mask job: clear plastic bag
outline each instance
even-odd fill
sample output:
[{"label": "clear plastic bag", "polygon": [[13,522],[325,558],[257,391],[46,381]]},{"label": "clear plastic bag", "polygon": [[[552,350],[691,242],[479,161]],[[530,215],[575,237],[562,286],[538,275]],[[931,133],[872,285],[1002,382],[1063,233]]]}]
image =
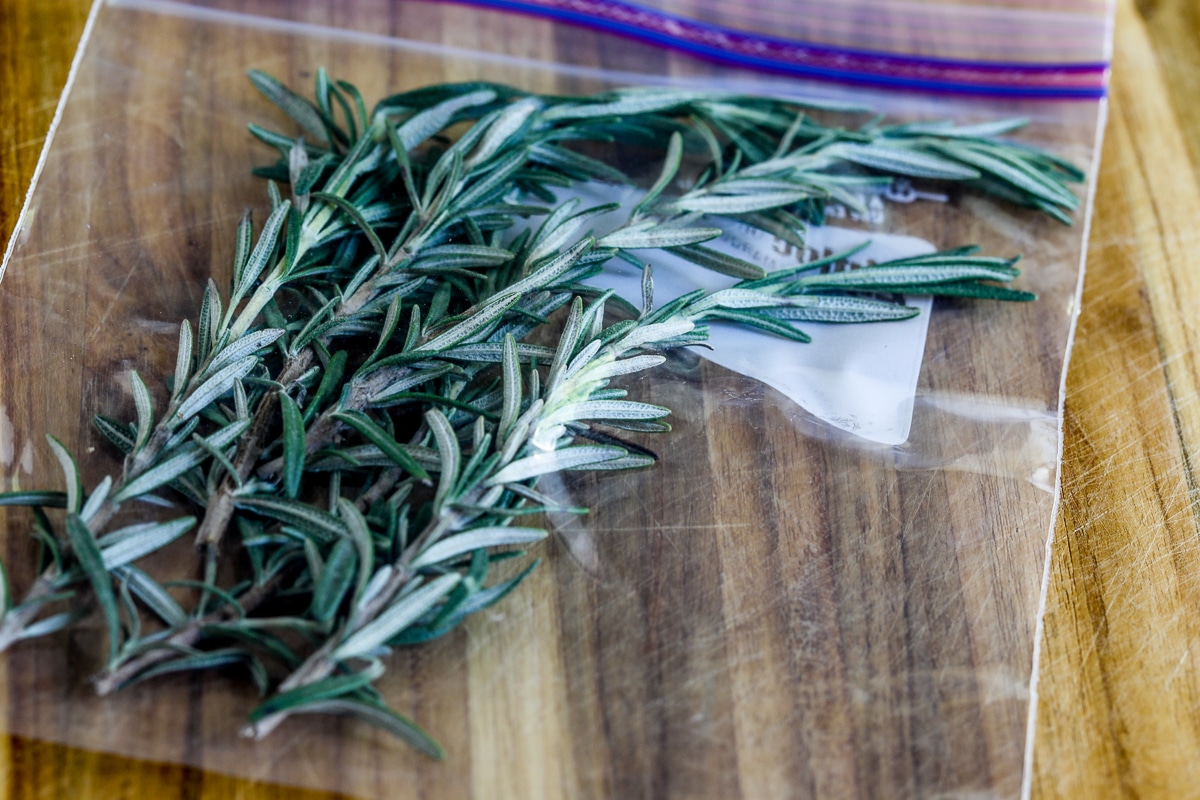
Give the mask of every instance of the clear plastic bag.
[{"label": "clear plastic bag", "polygon": [[[1041,602],[1056,488],[1063,375],[1077,303],[1088,206],[1071,226],[955,188],[940,203],[897,187],[868,220],[830,220],[833,228],[918,238],[936,249],[976,243],[991,255],[1024,255],[1020,287],[1040,295],[1034,304],[936,301],[928,321],[907,436],[871,440],[810,412],[761,382],[689,353],[630,385],[631,397],[671,407],[674,432],[647,442],[662,459],[652,470],[551,481],[545,485],[592,514],[552,519],[558,535],[541,547],[542,566],[511,598],[443,640],[399,653],[381,687],[387,698],[444,742],[451,761],[438,765],[359,725],[302,718],[260,744],[236,737],[254,693],[230,678],[160,680],[99,700],[84,680],[94,666],[98,629],[88,627],[16,648],[6,659],[9,732],[244,776],[368,796],[1015,797],[1022,793]],[[432,3],[180,3],[126,0],[101,7],[0,284],[0,490],[58,485],[61,473],[40,438],[49,431],[85,456],[85,479],[114,471],[116,462],[88,421],[94,412],[130,416],[126,371],[169,374],[179,320],[196,316],[205,279],[227,280],[237,221],[246,206],[263,215],[264,187],[249,171],[271,157],[245,133],[246,122],[279,123],[245,80],[246,69],[261,68],[296,86],[309,82],[317,65],[356,83],[369,99],[436,82],[485,79],[539,91],[585,93],[632,83],[665,83],[799,94],[869,105],[897,119],[949,118],[961,123],[1027,115],[1033,122],[1019,137],[1070,159],[1094,176],[1104,105],[1095,90],[1076,99],[970,97],[974,84],[956,83],[958,94],[901,92],[749,72],[561,22]],[[1053,73],[1101,87],[1108,23],[1100,6],[1073,15],[1012,8],[1000,16],[1016,30],[1071,30],[1054,58],[1086,65]],[[967,39],[926,50],[894,33],[928,24],[929,8],[874,2],[863,13],[887,7],[896,23],[859,48],[925,58],[933,76],[953,84],[954,72],[927,59],[1005,57]],[[24,513],[0,508],[13,587],[28,586],[31,546]],[[188,576],[192,558],[186,544],[154,557],[156,566]],[[856,42],[799,28],[781,32],[845,49]],[[940,19],[977,19],[984,12],[945,4]],[[1009,71],[1053,81],[1051,72],[1009,64]],[[745,18],[721,22],[746,32]]]}]

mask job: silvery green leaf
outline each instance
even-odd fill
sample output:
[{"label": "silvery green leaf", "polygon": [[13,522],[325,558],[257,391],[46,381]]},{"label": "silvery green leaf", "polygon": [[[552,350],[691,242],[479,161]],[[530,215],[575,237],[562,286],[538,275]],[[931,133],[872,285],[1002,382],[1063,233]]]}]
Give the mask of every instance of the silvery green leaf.
[{"label": "silvery green leaf", "polygon": [[425,413],[425,420],[434,436],[441,461],[440,474],[433,507],[440,510],[449,496],[458,479],[461,465],[461,452],[456,434],[449,422],[439,409],[431,409]]},{"label": "silvery green leaf", "polygon": [[589,304],[582,321],[582,341],[590,341],[599,339],[603,331],[606,307],[608,303],[614,296],[613,290],[606,290]]},{"label": "silvery green leaf", "polygon": [[619,170],[604,162],[567,148],[543,142],[529,149],[529,160],[544,165],[561,172],[565,172],[569,177],[573,172],[580,177],[592,178],[620,184],[629,182],[628,177]]},{"label": "silvery green leaf", "polygon": [[181,444],[189,440],[196,429],[199,425],[200,421],[200,417],[192,417],[190,420],[176,430],[167,441],[163,448],[164,453],[172,451]]},{"label": "silvery green leaf", "polygon": [[654,113],[669,111],[690,103],[705,99],[708,95],[704,92],[675,90],[660,90],[656,88],[643,91],[623,91],[616,95],[616,99],[605,102],[588,102],[557,105],[543,112],[543,118],[548,121],[559,121],[610,116],[641,116]]},{"label": "silvery green leaf", "polygon": [[416,352],[423,352],[435,353],[460,343],[485,330],[506,313],[521,298],[515,293],[510,293],[510,291],[494,299],[453,327],[420,346]]},{"label": "silvery green leaf", "polygon": [[341,539],[334,546],[325,564],[321,575],[315,586],[311,603],[311,613],[314,619],[322,623],[330,621],[337,612],[354,581],[358,560],[355,543],[348,539]]},{"label": "silvery green leaf", "polygon": [[1012,279],[1011,271],[964,263],[958,266],[889,266],[881,265],[801,278],[796,283],[810,288],[833,289],[886,289],[891,286],[903,286],[908,287],[939,284],[967,280],[986,280],[1007,281]]},{"label": "silvery green leaf", "polygon": [[445,760],[445,752],[437,742],[414,722],[382,704],[354,699],[336,699],[310,702],[289,713],[346,714],[369,723],[391,734],[424,755],[438,761]]},{"label": "silvery green leaf", "polygon": [[[284,202],[283,198],[278,186],[274,180],[269,180],[267,188],[272,211],[279,208]],[[287,148],[289,148],[294,144],[294,140],[287,140]]]},{"label": "silvery green leaf", "polygon": [[697,245],[687,245],[675,248],[674,253],[679,256],[700,266],[718,273],[745,280],[755,280],[763,278],[767,273],[759,266],[736,257],[705,247]]},{"label": "silvery green leaf", "polygon": [[471,168],[486,161],[498,152],[512,136],[523,128],[528,120],[542,105],[542,100],[535,97],[527,97],[510,104],[498,112],[489,123],[485,134],[465,162],[466,167]]},{"label": "silvery green leaf", "polygon": [[235,379],[233,386],[233,393],[235,409],[235,414],[238,419],[245,419],[250,416],[249,407],[249,402],[244,385],[241,379]]},{"label": "silvery green leaf", "polygon": [[202,363],[212,351],[221,333],[220,326],[222,315],[222,304],[219,291],[214,281],[210,278],[207,283],[201,306],[198,323],[197,342],[198,358]]},{"label": "silvery green leaf", "polygon": [[[257,139],[273,147],[285,152],[293,145],[294,141],[291,137],[264,128],[253,123],[249,123],[246,127],[249,133]],[[310,156],[319,156],[323,154],[322,148],[315,144],[306,144],[305,146]],[[284,177],[280,175],[280,180]]]},{"label": "silvery green leaf", "polygon": [[235,306],[239,299],[245,296],[267,266],[271,256],[275,251],[280,233],[291,206],[289,201],[283,201],[272,212],[259,235],[258,241],[247,261],[240,271],[235,274],[235,287],[230,304]]},{"label": "silvery green leaf", "polygon": [[[298,197],[302,197],[310,193],[325,170],[334,159],[332,154],[327,153],[314,161],[308,161],[300,171],[296,178],[292,183],[293,193]],[[304,208],[298,209],[303,212]],[[303,147],[306,152],[308,148]]]},{"label": "silvery green leaf", "polygon": [[1024,127],[1029,123],[1029,118],[1011,118],[996,121],[959,126],[955,126],[947,121],[928,123],[913,123],[895,126],[888,129],[888,134],[919,135],[932,135],[948,138],[988,138],[1002,135]]},{"label": "silvery green leaf", "polygon": [[236,293],[236,287],[241,283],[241,278],[252,249],[253,241],[253,227],[250,210],[246,210],[240,220],[236,232],[235,251],[232,274],[233,278],[233,288]]},{"label": "silvery green leaf", "polygon": [[371,576],[364,589],[359,595],[356,602],[356,608],[361,609],[371,602],[392,578],[394,571],[392,566],[384,564]]},{"label": "silvery green leaf", "polygon": [[7,506],[33,506],[59,508],[66,508],[67,498],[64,492],[44,491],[17,491],[0,493],[0,507]]},{"label": "silvery green leaf", "polygon": [[797,185],[796,179],[791,180],[779,177],[736,177],[723,180],[705,187],[708,193],[713,194],[736,196],[767,193],[789,193],[805,187]]},{"label": "silvery green leaf", "polygon": [[[113,498],[113,502],[120,502],[154,490],[172,481],[203,462],[205,455],[205,451],[191,442],[180,446],[155,465],[124,485]],[[205,441],[210,448],[220,450],[228,446],[250,426],[250,419],[234,421],[208,437]]]},{"label": "silvery green leaf", "polygon": [[501,442],[520,413],[523,387],[516,339],[510,334],[505,337],[503,344],[502,381],[504,395],[501,416],[497,429],[499,439]]},{"label": "silvery green leaf", "polygon": [[103,559],[93,534],[77,514],[68,513],[65,526],[67,537],[81,569],[88,580],[105,619],[109,637],[109,661],[116,659],[120,651],[121,639],[121,625],[119,611],[110,575],[104,565]]},{"label": "silvery green leaf", "polygon": [[293,398],[285,392],[279,392],[279,398],[283,429],[282,437],[283,443],[283,466],[281,476],[285,495],[294,500],[299,492],[306,457],[305,428],[301,411]]},{"label": "silvery green leaf", "polygon": [[307,193],[299,188],[301,178],[310,161],[304,143],[303,137],[297,137],[288,153],[288,164],[289,182],[292,188],[293,195],[296,199],[296,204],[300,211],[304,211],[303,202],[303,196]]},{"label": "silvery green leaf", "polygon": [[59,613],[38,621],[22,629],[15,637],[19,640],[27,640],[49,635],[64,629],[87,616],[88,610],[80,608],[76,608]]},{"label": "silvery green leaf", "polygon": [[[588,209],[560,220],[558,214],[552,214],[543,224],[532,244],[526,259],[528,263],[533,264],[560,251],[598,217],[620,207],[614,203]],[[559,208],[574,208],[574,202],[568,202]]]},{"label": "silvery green leaf", "polygon": [[259,659],[249,651],[238,648],[224,648],[183,655],[178,655],[171,660],[159,662],[155,665],[137,674],[130,682],[140,682],[165,675],[182,672],[200,672],[243,663],[250,670],[252,678],[261,693],[265,692],[269,679]]},{"label": "silvery green leaf", "polygon": [[443,363],[433,365],[427,368],[419,369],[414,368],[413,372],[389,385],[371,398],[371,404],[386,405],[390,396],[403,393],[416,386],[423,384],[454,370],[455,366]]},{"label": "silvery green leaf", "polygon": [[[375,467],[395,467],[395,461],[374,444],[342,448],[327,452],[326,456],[309,463],[306,468],[312,471],[330,471],[343,470],[350,466]],[[400,447],[420,465],[428,470],[430,468],[436,469],[440,462],[437,451],[433,448],[404,444]]]},{"label": "silvery green leaf", "polygon": [[118,503],[151,491],[172,481],[202,463],[205,452],[193,444],[186,444],[174,450],[171,455],[123,486],[114,497],[113,501]]},{"label": "silvery green leaf", "polygon": [[603,445],[582,445],[538,453],[512,462],[496,473],[485,482],[489,485],[498,485],[517,482],[549,473],[622,457],[627,453],[623,448]]},{"label": "silvery green leaf", "polygon": [[99,510],[107,498],[113,482],[111,476],[105,476],[101,482],[97,486],[84,504],[82,509],[79,513],[81,518],[86,522],[90,521]]},{"label": "silvery green leaf", "polygon": [[602,346],[602,342],[598,339],[594,339],[576,354],[576,355],[563,371],[561,379],[564,382],[570,381],[585,367],[594,359]]},{"label": "silvery green leaf", "polygon": [[661,406],[633,401],[615,400],[599,400],[597,401],[583,401],[569,405],[557,410],[543,418],[541,425],[550,426],[580,420],[602,420],[606,419],[627,420],[654,420],[670,415],[670,410]]},{"label": "silvery green leaf", "polygon": [[397,135],[404,149],[408,152],[446,127],[461,110],[490,103],[496,99],[496,93],[488,88],[451,98],[415,114],[398,127]]},{"label": "silvery green leaf", "polygon": [[602,380],[621,375],[651,369],[665,362],[666,358],[660,355],[647,355],[634,356],[594,366],[587,370],[588,380]]},{"label": "silvery green leaf", "polygon": [[258,357],[251,355],[229,364],[208,378],[188,396],[180,406],[172,419],[172,424],[183,423],[221,396],[230,391],[235,379],[244,378],[258,363]]},{"label": "silvery green leaf", "polygon": [[474,551],[478,549],[530,543],[544,539],[547,533],[544,529],[535,528],[489,526],[475,529],[442,539],[421,552],[411,564],[412,569],[438,564]]},{"label": "silvery green leaf", "polygon": [[313,200],[317,200],[331,204],[344,213],[360,228],[381,260],[385,260],[387,256],[387,251],[377,233],[371,225],[364,217],[362,211],[355,204],[336,194],[325,192],[313,192],[309,195]]},{"label": "silvery green leaf", "polygon": [[173,398],[179,397],[186,387],[191,375],[193,340],[190,323],[184,319],[180,327],[176,364],[173,383]]},{"label": "silvery green leaf", "polygon": [[384,350],[399,325],[402,299],[401,295],[396,295],[390,301],[383,325],[380,331],[376,346],[365,363],[373,363]]},{"label": "silvery green leaf", "polygon": [[664,249],[699,243],[718,238],[723,234],[721,229],[713,227],[685,227],[681,228],[659,227],[651,227],[647,229],[637,229],[629,228],[619,229],[599,239],[597,245],[601,247],[609,247],[627,249]]},{"label": "silvery green leaf", "polygon": [[628,454],[619,458],[571,467],[567,470],[613,471],[642,468],[651,466],[657,462],[654,457],[638,454]]},{"label": "silvery green leaf", "polygon": [[338,511],[347,528],[356,548],[358,566],[356,587],[353,597],[352,604],[356,607],[363,596],[374,569],[374,546],[371,533],[367,521],[355,505],[344,498],[338,498]]},{"label": "silvery green leaf", "polygon": [[941,152],[960,160],[1013,185],[1018,189],[1052,204],[1061,205],[1069,209],[1075,209],[1079,202],[1077,197],[1067,190],[1039,173],[1022,165],[1014,160],[1005,159],[994,154],[984,152],[960,142],[940,142],[935,145]]},{"label": "silvery green leaf", "polygon": [[838,323],[852,323],[904,319],[917,315],[918,309],[897,303],[880,301],[856,297],[836,295],[803,295],[789,298],[792,302],[786,307],[767,309],[763,313],[773,318],[785,320]]},{"label": "silvery green leaf", "polygon": [[751,289],[730,288],[714,292],[691,306],[690,313],[698,313],[711,308],[739,309],[756,308],[763,308],[789,305],[789,298]]},{"label": "silvery green leaf", "polygon": [[731,322],[746,327],[752,328],[776,335],[791,341],[802,343],[811,343],[811,337],[782,319],[770,316],[762,310],[755,310],[745,311],[722,309],[714,309],[706,314],[707,318]]},{"label": "silvery green leaf", "polygon": [[671,209],[721,215],[735,215],[775,208],[786,207],[815,196],[813,191],[806,188],[789,191],[781,191],[737,196],[712,194],[700,195],[686,195],[671,201],[668,205]]},{"label": "silvery green leaf", "polygon": [[282,329],[276,328],[267,328],[243,336],[222,349],[205,372],[205,376],[212,375],[228,365],[244,357],[255,353],[272,344],[286,332]]},{"label": "silvery green leaf", "polygon": [[433,580],[399,599],[372,621],[348,637],[332,654],[333,659],[340,661],[362,657],[385,645],[387,641],[417,620],[430,609],[460,582],[461,576],[457,573],[449,573]]},{"label": "silvery green leaf", "polygon": [[564,325],[547,378],[545,392],[549,396],[560,382],[561,374],[575,350],[581,330],[581,320],[583,311],[581,298],[576,297],[572,302],[567,320]]},{"label": "silvery green leaf", "polygon": [[133,451],[134,439],[130,426],[102,415],[95,415],[93,419],[93,423],[99,432],[125,456]]},{"label": "silvery green leaf", "polygon": [[620,350],[625,351],[644,346],[652,345],[659,342],[668,341],[693,330],[695,326],[689,319],[672,319],[667,321],[634,327],[631,331],[619,340]]},{"label": "silvery green leaf", "polygon": [[544,220],[530,243],[530,252],[533,252],[532,248],[563,226],[570,218],[576,214],[576,210],[581,204],[582,200],[576,196],[558,204],[551,211]]},{"label": "silvery green leaf", "polygon": [[[504,157],[481,179],[472,184],[454,198],[448,213],[456,215],[465,214],[480,204],[499,201],[511,190],[516,173],[527,165],[527,153],[522,149],[515,149]],[[477,216],[472,221],[477,224],[481,218]]]},{"label": "silvery green leaf", "polygon": [[652,206],[662,192],[673,182],[681,166],[683,148],[681,134],[677,131],[672,133],[666,152],[662,169],[658,178],[648,192],[633,210],[633,216],[636,216]]},{"label": "silvery green leaf", "polygon": [[963,248],[958,251],[941,252],[920,256],[916,256],[888,261],[875,265],[879,267],[885,267],[917,265],[933,267],[938,266],[955,266],[965,264],[973,266],[994,269],[1013,277],[1019,274],[1019,270],[1015,267],[1018,259],[973,256],[973,252],[978,248]]},{"label": "silvery green leaf", "polygon": [[188,619],[187,614],[173,597],[162,586],[143,571],[131,565],[127,565],[114,570],[114,574],[120,579],[126,582],[132,592],[140,599],[168,626],[176,627],[186,624]]},{"label": "silvery green leaf", "polygon": [[231,444],[249,428],[250,424],[250,420],[235,420],[224,427],[206,437],[205,441],[210,448],[217,449],[222,449],[226,448]]},{"label": "silvery green leaf", "polygon": [[[482,342],[468,345],[459,345],[438,354],[438,358],[479,363],[499,363],[503,357],[503,350],[501,342]],[[526,363],[535,358],[540,362],[546,362],[553,358],[555,350],[544,346],[524,343],[518,343],[517,348],[518,357],[522,363]],[[388,394],[393,393],[389,386]]]},{"label": "silvery green leaf", "polygon": [[594,239],[586,238],[551,260],[523,279],[511,285],[504,291],[505,295],[518,295],[527,293],[551,284],[573,267],[583,254],[594,246]]},{"label": "silvery green leaf", "polygon": [[651,266],[648,263],[643,269],[641,285],[642,305],[640,317],[644,318],[652,312],[654,307],[653,303],[654,289],[653,275]]},{"label": "silvery green leaf", "polygon": [[514,254],[505,248],[477,245],[457,244],[435,246],[423,249],[417,261],[413,262],[415,267],[433,265],[441,266],[448,265],[453,266],[476,267],[498,266],[512,260]]},{"label": "silvery green leaf", "polygon": [[980,176],[978,171],[954,161],[904,147],[888,146],[881,141],[868,144],[860,144],[843,142],[832,145],[822,151],[824,155],[840,158],[853,163],[890,174],[929,179],[956,180],[970,180]]},{"label": "silvery green leaf", "polygon": [[135,369],[130,371],[130,381],[137,417],[137,430],[134,448],[135,452],[141,449],[149,439],[153,428],[153,404],[149,391]]},{"label": "silvery green leaf", "polygon": [[462,152],[460,148],[452,146],[444,151],[425,178],[425,191],[422,198],[422,204],[429,216],[436,217],[445,209],[448,213],[447,205],[461,186],[462,176]]},{"label": "silvery green leaf", "polygon": [[195,524],[195,517],[186,517],[171,521],[140,526],[135,535],[126,535],[100,551],[104,568],[109,571],[126,565],[165,546],[178,538]]},{"label": "silvery green leaf", "polygon": [[429,480],[429,474],[409,453],[404,446],[399,443],[385,430],[361,412],[338,412],[333,415],[335,419],[352,427],[366,438],[394,463],[410,474],[424,480]]},{"label": "silvery green leaf", "polygon": [[237,496],[234,501],[236,507],[250,510],[292,526],[326,543],[347,535],[345,524],[338,518],[300,502],[282,498],[263,496]]},{"label": "silvery green leaf", "polygon": [[83,490],[82,482],[78,466],[74,458],[64,445],[54,436],[47,434],[46,438],[55,457],[58,461],[64,474],[66,483],[66,508],[68,512],[75,513],[79,511],[82,502]]},{"label": "silvery green leaf", "polygon": [[305,537],[303,541],[303,548],[308,570],[308,577],[314,584],[320,581],[324,571],[324,561],[316,543],[310,537]]},{"label": "silvery green leaf", "polygon": [[252,711],[248,717],[251,722],[255,722],[271,715],[284,712],[295,713],[301,711],[314,702],[357,693],[383,674],[384,668],[380,662],[372,661],[365,669],[346,675],[340,675],[309,683],[278,694]]},{"label": "silvery green leaf", "polygon": [[317,109],[308,101],[293,92],[272,76],[252,68],[248,73],[250,81],[263,95],[319,141],[326,142],[328,138],[324,124]]}]

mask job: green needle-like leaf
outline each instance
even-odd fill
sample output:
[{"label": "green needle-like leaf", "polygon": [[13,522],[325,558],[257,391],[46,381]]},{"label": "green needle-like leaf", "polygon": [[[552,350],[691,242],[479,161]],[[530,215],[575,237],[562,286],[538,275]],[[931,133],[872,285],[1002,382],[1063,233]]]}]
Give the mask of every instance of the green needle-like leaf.
[{"label": "green needle-like leaf", "polygon": [[484,527],[471,530],[439,541],[422,552],[411,564],[414,569],[447,561],[477,550],[509,545],[532,543],[544,539],[548,533],[544,530],[537,528],[505,527]]},{"label": "green needle-like leaf", "polygon": [[69,513],[66,518],[65,531],[77,560],[92,589],[107,625],[109,640],[109,661],[115,660],[119,654],[121,643],[121,625],[120,614],[110,575],[105,565],[103,557],[92,533],[77,514]]},{"label": "green needle-like leaf", "polygon": [[418,619],[429,610],[460,582],[461,576],[457,573],[449,573],[435,579],[399,599],[377,618],[346,639],[333,653],[333,658],[339,661],[365,657],[382,647],[392,638]]},{"label": "green needle-like leaf", "polygon": [[306,459],[305,428],[302,414],[294,399],[282,392],[279,396],[283,425],[283,464],[282,477],[285,495],[294,500],[298,495]]},{"label": "green needle-like leaf", "polygon": [[398,466],[410,474],[424,480],[430,480],[430,474],[389,434],[363,414],[355,412],[338,412],[333,415],[335,419],[352,427],[366,438]]},{"label": "green needle-like leaf", "polygon": [[47,435],[47,440],[64,473],[66,485],[66,508],[69,512],[76,513],[80,510],[83,494],[82,481],[78,466],[72,454],[58,439],[51,435]]}]

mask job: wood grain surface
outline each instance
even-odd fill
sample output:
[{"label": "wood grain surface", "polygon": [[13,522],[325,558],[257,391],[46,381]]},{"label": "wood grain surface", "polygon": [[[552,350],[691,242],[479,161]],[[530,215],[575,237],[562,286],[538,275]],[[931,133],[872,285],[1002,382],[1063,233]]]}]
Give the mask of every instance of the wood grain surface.
[{"label": "wood grain surface", "polygon": [[[337,752],[297,757],[331,742],[328,732],[306,728],[250,770],[257,783],[223,776],[238,755],[228,744],[232,718],[248,699],[223,685],[164,688],[106,707],[73,690],[71,713],[46,712],[78,675],[59,647],[32,647],[7,661],[9,737],[0,739],[7,797],[309,797],[278,782],[333,786],[353,797],[849,797],[1016,796],[1021,778],[1027,685],[1049,495],[1010,472],[1028,455],[998,434],[970,451],[991,453],[985,470],[932,473],[881,466],[875,454],[830,446],[777,403],[756,403],[746,382],[711,369],[683,367],[646,390],[677,410],[681,430],[663,458],[667,463],[735,463],[754,452],[770,466],[753,472],[649,473],[615,490],[644,500],[565,531],[546,554],[548,563],[498,617],[398,663],[393,695],[402,708],[434,726],[454,756],[450,764],[429,764],[353,730]],[[1200,443],[1194,312],[1200,284],[1190,273],[1190,229],[1199,216],[1200,113],[1194,110],[1200,26],[1191,3],[1120,4],[1111,122],[1099,184],[1083,310],[1069,379],[1063,489],[1042,651],[1033,780],[1035,797],[1200,797],[1199,672],[1189,653],[1200,631],[1200,561],[1189,456]],[[91,246],[57,253],[63,271],[5,284],[7,293],[61,304],[29,315],[1,337],[0,393],[12,414],[40,430],[90,409],[127,402],[113,376],[132,364],[162,367],[170,351],[152,338],[196,306],[195,278],[222,267],[240,206],[209,208],[204,187],[237,185],[254,159],[240,143],[240,120],[256,106],[240,89],[242,63],[208,94],[170,108],[171,126],[155,127],[148,109],[109,110],[133,157],[76,164],[50,181],[37,221],[120,220]],[[0,101],[0,231],[11,231],[87,10],[86,2],[10,0],[0,5],[0,65],[8,90]],[[445,27],[463,47],[498,24],[532,54],[586,48],[593,40],[526,21],[455,25],[415,3],[406,24]],[[60,338],[82,309],[88,365],[64,365],[52,392],[28,392],[7,365],[63,355]],[[364,91],[454,78],[433,59],[405,57]],[[947,367],[924,388],[949,395],[1013,381],[1003,372],[968,376]],[[162,56],[164,74],[213,75],[204,41]],[[313,63],[353,64],[356,55],[333,46],[265,65],[291,78]],[[182,172],[173,186],[184,202],[162,195],[161,164],[182,152],[207,155],[209,167]],[[1015,535],[984,543],[961,537],[980,508],[992,509]],[[78,190],[116,175],[124,192],[106,201],[130,207],[99,213]],[[53,282],[86,267],[93,300],[79,308]],[[653,52],[625,47],[595,52],[597,64],[630,68]],[[138,759],[68,745],[107,737],[131,740]],[[1058,375],[1050,368],[1018,379],[1030,395],[1053,394]],[[159,270],[157,283],[126,294],[132,263]],[[911,519],[924,535],[896,542],[880,519]],[[67,119],[60,134],[67,153],[83,152],[83,128]],[[152,74],[129,73],[132,97],[163,91]],[[996,580],[968,567],[998,554],[1010,570]],[[933,213],[910,221],[933,239],[952,223]],[[250,36],[221,46],[253,62],[261,42]],[[109,79],[137,57],[113,51],[103,59]],[[214,111],[239,120],[238,126],[201,125]],[[994,247],[1012,230],[971,231]],[[988,359],[943,342],[949,358]],[[542,75],[517,73],[506,78],[537,87]],[[985,315],[977,325],[996,331],[1006,320]],[[143,327],[119,340],[122,318]],[[153,231],[187,230],[187,236],[146,237]],[[104,88],[82,76],[81,95]],[[906,606],[889,615],[881,595]],[[1026,237],[1051,236],[1054,229],[1036,226]],[[247,203],[261,191],[245,178]],[[840,630],[837,642],[812,636]],[[71,439],[89,443],[84,426]]]}]

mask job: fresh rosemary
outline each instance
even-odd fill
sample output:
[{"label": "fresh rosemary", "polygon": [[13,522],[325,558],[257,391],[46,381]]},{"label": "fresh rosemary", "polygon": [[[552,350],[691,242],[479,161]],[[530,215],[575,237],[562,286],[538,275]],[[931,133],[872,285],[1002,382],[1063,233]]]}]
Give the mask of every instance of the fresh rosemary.
[{"label": "fresh rosemary", "polygon": [[[794,323],[888,321],[916,313],[879,292],[1029,301],[1033,295],[1004,286],[1018,275],[1014,259],[978,257],[970,247],[823,275],[819,268],[845,255],[773,273],[704,245],[722,235],[712,218],[734,219],[803,248],[806,226],[821,221],[827,202],[857,207],[863,189],[901,177],[961,184],[1068,222],[1081,172],[1058,157],[1001,136],[1022,126],[1020,119],[963,127],[946,122],[888,125],[877,119],[855,129],[823,125],[798,101],[653,88],[623,89],[592,97],[541,96],[484,83],[435,86],[389,97],[369,112],[357,89],[320,71],[312,103],[263,73],[250,73],[254,84],[304,131],[301,139],[251,126],[251,133],[280,152],[280,161],[265,170],[273,210],[255,238],[249,215],[239,224],[230,285],[225,295],[210,279],[196,323],[182,322],[175,370],[162,389],[131,372],[136,421],[96,417],[96,426],[124,455],[123,468],[86,489],[71,452],[51,436],[48,441],[66,476],[66,490],[0,494],[0,505],[32,506],[31,532],[41,543],[40,576],[17,602],[4,578],[0,647],[60,631],[98,607],[108,631],[107,663],[94,682],[100,694],[168,673],[240,666],[268,699],[250,714],[245,734],[261,738],[292,714],[346,713],[387,729],[431,757],[443,752],[417,725],[390,709],[374,686],[390,649],[434,639],[511,592],[538,562],[503,581],[487,583],[491,564],[548,535],[524,523],[558,504],[537,490],[538,477],[552,472],[644,468],[655,458],[618,432],[666,432],[667,408],[631,400],[611,380],[659,366],[669,351],[705,342],[709,321],[734,322],[801,342],[808,338]],[[619,228],[594,236],[595,218],[614,209],[558,201],[558,192],[584,181],[630,182],[624,173],[595,155],[614,142],[662,163],[644,196]],[[655,308],[651,259],[663,250],[739,279],[731,289],[691,293]],[[136,563],[194,529],[200,551],[197,582],[159,581]],[[586,284],[613,257],[644,269],[641,308]],[[159,506],[193,509],[164,522]]]}]

